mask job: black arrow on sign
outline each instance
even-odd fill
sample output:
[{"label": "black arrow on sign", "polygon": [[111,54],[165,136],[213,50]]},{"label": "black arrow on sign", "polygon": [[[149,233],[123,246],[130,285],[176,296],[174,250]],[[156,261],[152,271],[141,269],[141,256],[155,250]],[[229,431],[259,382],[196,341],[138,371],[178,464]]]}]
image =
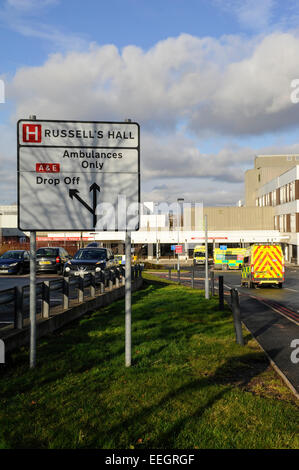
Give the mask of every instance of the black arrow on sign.
[{"label": "black arrow on sign", "polygon": [[93,191],[93,208],[90,207],[78,194],[79,194],[79,190],[75,189],[69,189],[69,195],[71,199],[76,198],[93,216],[93,225],[95,228],[97,220],[96,216],[97,196],[97,191],[101,192],[100,191],[100,187],[95,183],[93,183],[90,187],[90,191]]},{"label": "black arrow on sign", "polygon": [[90,191],[93,191],[93,225],[95,228],[97,221],[96,213],[97,201],[97,191],[101,192],[100,191],[100,187],[95,183],[93,183],[90,187]]}]

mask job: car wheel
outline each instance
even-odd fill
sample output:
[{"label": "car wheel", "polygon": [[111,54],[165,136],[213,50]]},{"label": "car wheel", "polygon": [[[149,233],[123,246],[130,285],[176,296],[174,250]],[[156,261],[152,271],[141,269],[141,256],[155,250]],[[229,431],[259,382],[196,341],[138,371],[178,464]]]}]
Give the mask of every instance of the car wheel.
[{"label": "car wheel", "polygon": [[281,289],[283,287],[283,283],[281,281],[279,284],[278,282],[278,287]]},{"label": "car wheel", "polygon": [[19,267],[18,274],[21,275],[24,273],[24,269],[22,265]]}]

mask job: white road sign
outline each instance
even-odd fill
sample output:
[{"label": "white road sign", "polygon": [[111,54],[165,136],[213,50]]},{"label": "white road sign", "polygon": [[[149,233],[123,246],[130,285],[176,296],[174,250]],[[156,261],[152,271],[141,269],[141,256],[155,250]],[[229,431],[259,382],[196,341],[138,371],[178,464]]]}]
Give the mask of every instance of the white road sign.
[{"label": "white road sign", "polygon": [[28,231],[61,230],[124,230],[128,228],[138,231],[139,225],[140,180],[140,131],[138,123],[126,122],[88,122],[19,120],[18,127],[18,224],[20,229]]}]

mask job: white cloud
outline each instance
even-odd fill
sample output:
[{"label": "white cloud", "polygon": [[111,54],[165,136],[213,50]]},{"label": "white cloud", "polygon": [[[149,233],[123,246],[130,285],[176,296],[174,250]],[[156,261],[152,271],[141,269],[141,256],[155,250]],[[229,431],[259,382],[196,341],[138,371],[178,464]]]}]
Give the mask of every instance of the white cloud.
[{"label": "white cloud", "polygon": [[8,125],[0,125],[0,140],[1,144],[0,155],[0,191],[1,197],[0,204],[12,203],[16,203],[16,190],[17,172],[16,149],[16,128]]},{"label": "white cloud", "polygon": [[251,168],[255,152],[251,148],[227,143],[216,154],[206,154],[199,149],[202,137],[223,134],[227,136],[227,142],[232,142],[235,136],[255,135],[293,127],[299,119],[299,107],[290,101],[290,82],[299,75],[299,38],[294,34],[275,33],[265,37],[255,38],[249,42],[237,36],[227,36],[220,39],[198,38],[185,34],[159,42],[147,52],[135,46],[129,46],[120,51],[113,45],[91,46],[83,52],[74,51],[50,56],[42,66],[20,68],[7,88],[7,95],[16,102],[16,112],[12,120],[34,114],[41,119],[114,120],[119,121],[129,117],[141,124],[141,152],[143,190],[146,197],[154,196],[174,197],[176,186],[178,191],[184,191],[194,200],[204,199],[206,203],[233,203],[241,197],[245,169]]},{"label": "white cloud", "polygon": [[22,117],[34,108],[35,114],[52,118],[79,118],[98,119],[100,115],[106,119],[119,119],[130,117],[141,121],[144,126],[162,131],[174,129],[184,121],[187,129],[198,135],[215,132],[231,135],[259,134],[293,126],[299,118],[299,108],[290,101],[290,82],[297,77],[299,66],[299,38],[292,34],[275,33],[257,41],[248,42],[237,37],[225,37],[219,40],[208,38],[200,39],[186,34],[160,42],[147,52],[135,46],[127,46],[120,52],[114,45],[98,46],[94,45],[84,52],[70,52],[64,55],[56,54],[50,57],[43,66],[22,68],[17,71],[10,90],[17,100],[17,114]]},{"label": "white cloud", "polygon": [[150,133],[142,132],[142,139],[143,148],[142,155],[142,176],[144,180],[160,178],[165,182],[169,179],[183,179],[184,181],[194,178],[203,179],[208,178],[218,186],[219,182],[238,183],[244,180],[244,171],[252,164],[253,156],[253,150],[248,147],[241,147],[237,145],[228,144],[215,154],[210,154],[202,153],[194,141],[180,134],[176,134],[165,136],[162,139]]},{"label": "white cloud", "polygon": [[166,201],[170,203],[176,202],[178,197],[183,197],[186,202],[195,202],[199,203],[203,202],[205,206],[236,205],[238,200],[243,199],[244,187],[243,183],[234,184],[234,185],[224,182],[220,185],[208,178],[199,180],[195,178],[188,180],[188,184],[182,179],[172,179],[168,181],[166,185],[164,184],[162,189],[156,187],[162,182],[158,180],[153,180],[154,185],[152,188],[147,185],[142,185],[142,200],[147,201],[162,202]]}]

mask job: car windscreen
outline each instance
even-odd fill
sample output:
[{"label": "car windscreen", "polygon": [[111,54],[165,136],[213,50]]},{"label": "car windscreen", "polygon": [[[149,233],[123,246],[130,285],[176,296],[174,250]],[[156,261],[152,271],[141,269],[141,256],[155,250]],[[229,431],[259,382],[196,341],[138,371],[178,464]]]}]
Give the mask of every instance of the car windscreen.
[{"label": "car windscreen", "polygon": [[85,249],[81,249],[83,250],[80,250],[75,254],[74,259],[79,260],[106,260],[106,250],[94,249],[89,249],[91,250]]},{"label": "car windscreen", "polygon": [[58,254],[58,250],[54,248],[41,248],[37,250],[36,255],[38,257],[52,258],[57,256]]},{"label": "car windscreen", "polygon": [[23,255],[23,253],[21,252],[11,251],[9,251],[0,256],[1,259],[22,259]]},{"label": "car windscreen", "polygon": [[194,255],[196,257],[204,257],[205,256],[205,252],[195,252]]}]

